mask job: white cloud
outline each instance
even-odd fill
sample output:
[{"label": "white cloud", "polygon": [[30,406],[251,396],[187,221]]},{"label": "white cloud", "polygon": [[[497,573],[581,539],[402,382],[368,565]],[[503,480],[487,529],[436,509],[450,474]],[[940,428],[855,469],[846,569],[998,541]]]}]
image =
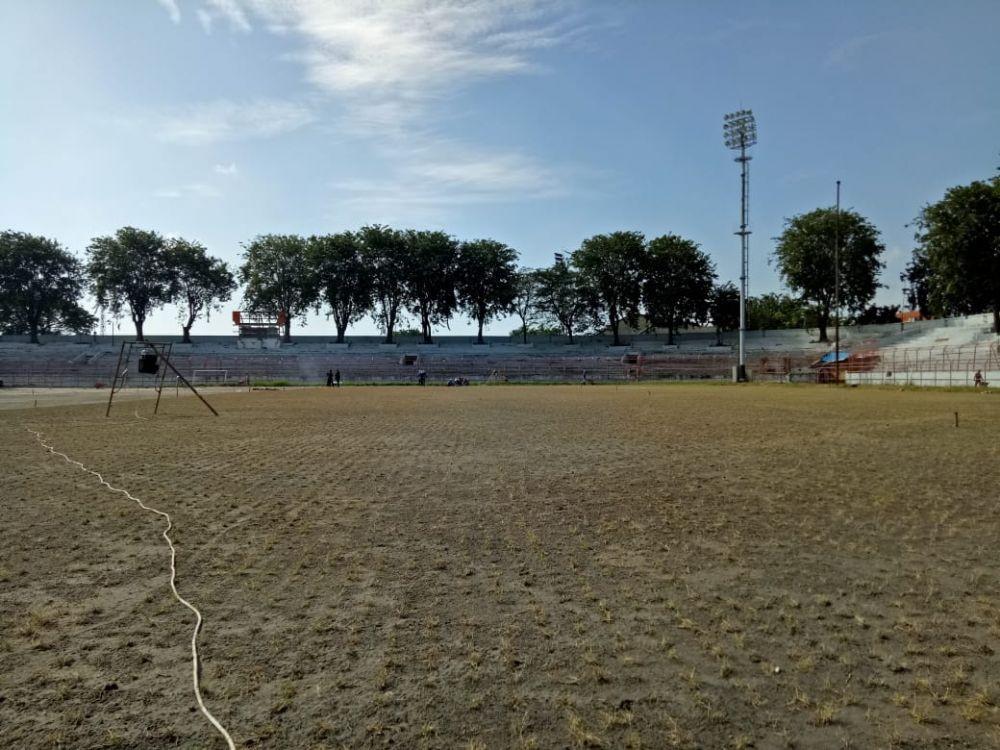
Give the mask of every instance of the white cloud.
[{"label": "white cloud", "polygon": [[315,121],[315,115],[309,107],[297,102],[278,100],[257,100],[243,103],[227,100],[219,100],[180,109],[167,114],[155,128],[159,140],[188,145],[204,145],[229,140],[258,137],[268,137],[299,129]]},{"label": "white cloud", "polygon": [[855,36],[836,46],[828,54],[825,60],[825,66],[829,68],[852,68],[859,64],[859,59],[872,54],[882,53],[885,57],[892,57],[897,64],[901,56],[916,51],[920,54],[926,54],[926,46],[929,40],[919,33],[908,29],[896,29]]},{"label": "white cloud", "polygon": [[433,3],[419,0],[208,0],[207,12],[227,17],[235,28],[249,31],[251,18],[259,19],[269,31],[297,36],[303,46],[284,57],[304,65],[307,80],[323,92],[336,96],[362,123],[370,122],[372,111],[392,111],[396,117],[424,114],[422,104],[482,78],[525,73],[536,68],[529,52],[566,42],[582,32],[577,18],[564,12],[570,0],[441,0]]},{"label": "white cloud", "polygon": [[217,174],[227,176],[233,176],[238,173],[238,169],[236,163],[231,163],[229,164],[216,164],[212,170]]},{"label": "white cloud", "polygon": [[428,143],[408,156],[404,153],[387,153],[387,161],[394,163],[403,159],[391,176],[374,180],[367,179],[342,181],[334,185],[338,204],[387,220],[415,215],[430,208],[557,197],[567,193],[565,176],[516,151],[500,152],[474,151],[453,142]]},{"label": "white cloud", "polygon": [[203,8],[198,8],[196,11],[196,15],[203,29],[206,34],[211,34],[212,30],[213,17],[208,11]]},{"label": "white cloud", "polygon": [[185,197],[208,198],[217,198],[223,195],[216,187],[203,183],[193,183],[173,188],[163,188],[154,192],[154,196],[160,198],[176,199]]},{"label": "white cloud", "polygon": [[[252,30],[251,25],[245,12],[238,0],[206,0],[207,8],[207,12],[210,18],[220,17],[228,21],[231,27],[241,32],[248,33]],[[202,21],[203,27],[206,21]]]},{"label": "white cloud", "polygon": [[520,193],[535,197],[559,191],[559,181],[553,173],[522,154],[516,152],[500,153],[483,153],[460,154],[439,159],[413,163],[403,169],[403,176],[414,181],[469,195],[487,195],[505,193]]},{"label": "white cloud", "polygon": [[181,14],[176,0],[157,0],[159,4],[165,8],[173,24],[179,24],[181,20]]},{"label": "white cloud", "polygon": [[[336,127],[347,134],[368,140],[390,167],[385,179],[340,182],[336,186],[340,202],[374,207],[441,206],[555,196],[566,193],[567,179],[516,149],[487,150],[442,137],[446,115],[442,103],[478,81],[537,72],[536,51],[575,41],[587,28],[574,9],[576,0],[273,0],[204,0],[196,12],[207,33],[223,20],[238,33],[258,28],[284,36],[287,51],[279,58],[302,66],[306,81],[337,110]],[[226,101],[198,107],[173,115],[158,131],[162,139],[178,143],[205,144],[240,137],[271,135],[300,128],[314,120],[317,109],[272,101],[241,105]]]}]

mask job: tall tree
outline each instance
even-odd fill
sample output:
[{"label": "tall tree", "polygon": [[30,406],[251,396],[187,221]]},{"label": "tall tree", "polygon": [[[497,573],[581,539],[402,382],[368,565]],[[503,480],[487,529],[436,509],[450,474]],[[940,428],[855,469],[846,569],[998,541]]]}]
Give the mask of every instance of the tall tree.
[{"label": "tall tree", "polygon": [[939,313],[947,312],[972,313],[991,310],[993,317],[993,331],[1000,333],[1000,176],[949,189],[942,200],[924,207],[917,221],[919,250],[929,269],[929,302],[932,309]]},{"label": "tall tree", "polygon": [[740,296],[739,289],[731,281],[714,286],[709,297],[708,306],[709,316],[716,330],[716,344],[722,346],[722,334],[727,331],[739,330],[740,320]]},{"label": "tall tree", "polygon": [[522,343],[527,343],[527,337],[529,326],[536,321],[539,313],[539,294],[540,282],[538,272],[534,269],[522,268],[517,271],[515,282],[515,293],[512,305],[513,311],[521,321]]},{"label": "tall tree", "polygon": [[449,321],[457,305],[455,286],[459,248],[459,243],[452,236],[440,231],[423,231],[407,230],[405,236],[409,259],[409,273],[406,282],[409,309],[420,321],[423,343],[432,343],[432,327]]},{"label": "tall tree", "polygon": [[459,253],[456,286],[459,302],[469,315],[478,324],[477,343],[483,343],[483,329],[485,324],[494,317],[510,312],[516,292],[516,264],[518,255],[515,250],[496,240],[482,239],[461,244]]},{"label": "tall tree", "polygon": [[681,326],[700,325],[708,319],[709,303],[716,275],[713,264],[707,254],[703,252],[695,242],[672,234],[667,234],[649,241],[645,267],[645,277],[643,283],[643,297],[647,318],[652,325],[666,328],[668,332],[668,343],[673,344],[675,335]]},{"label": "tall tree", "polygon": [[819,341],[828,341],[827,330],[835,303],[835,245],[839,235],[840,304],[848,311],[859,312],[871,302],[879,285],[878,278],[884,266],[881,256],[885,249],[875,226],[858,213],[848,210],[838,212],[833,208],[820,208],[786,220],[784,232],[777,239],[775,256],[780,274],[789,287],[815,306],[819,330]]},{"label": "tall tree", "polygon": [[244,262],[239,272],[241,282],[245,285],[244,300],[250,310],[284,317],[283,342],[291,342],[291,321],[305,314],[315,301],[318,295],[316,279],[308,257],[306,240],[298,235],[269,235],[259,236],[244,245]]},{"label": "tall tree", "polygon": [[586,286],[578,272],[563,261],[557,261],[550,267],[537,271],[538,283],[538,309],[556,323],[567,335],[569,343],[573,343],[573,335],[587,330],[587,314],[595,306],[593,290]]},{"label": "tall tree", "polygon": [[619,328],[623,320],[633,325],[637,324],[641,294],[645,247],[643,234],[631,231],[620,231],[610,234],[596,235],[584,241],[579,249],[572,254],[572,263],[578,269],[585,284],[595,290],[596,294],[592,299],[595,304],[593,311],[596,323],[605,317],[612,332],[614,346],[620,345]]},{"label": "tall tree", "polygon": [[55,240],[39,236],[13,231],[5,231],[0,234],[0,330],[10,333],[29,333],[31,343],[39,343],[39,334],[62,330],[81,332],[92,330],[95,318],[78,304],[84,290],[84,282],[81,263]]},{"label": "tall tree", "polygon": [[401,311],[407,299],[407,284],[410,274],[410,261],[406,239],[402,232],[382,225],[370,225],[361,228],[358,233],[361,242],[364,261],[371,268],[373,296],[377,304],[375,317],[386,334],[385,343],[394,343],[394,330]]},{"label": "tall tree", "polygon": [[338,343],[343,343],[348,327],[362,318],[372,309],[373,272],[363,256],[361,239],[350,231],[336,234],[311,237],[308,242],[309,262],[322,298],[335,322]]},{"label": "tall tree", "polygon": [[167,263],[174,280],[175,290],[175,300],[178,304],[184,343],[190,343],[190,331],[195,321],[204,313],[207,320],[213,309],[218,310],[223,302],[229,300],[237,285],[233,275],[225,262],[220,259],[209,256],[205,247],[199,243],[178,238],[167,241]]},{"label": "tall tree", "polygon": [[93,292],[99,304],[117,315],[126,307],[135,326],[137,340],[143,340],[143,325],[149,314],[157,308],[171,301],[175,292],[175,280],[168,263],[165,238],[155,232],[125,226],[113,235],[94,238],[87,250],[88,256],[87,270],[91,279]]}]

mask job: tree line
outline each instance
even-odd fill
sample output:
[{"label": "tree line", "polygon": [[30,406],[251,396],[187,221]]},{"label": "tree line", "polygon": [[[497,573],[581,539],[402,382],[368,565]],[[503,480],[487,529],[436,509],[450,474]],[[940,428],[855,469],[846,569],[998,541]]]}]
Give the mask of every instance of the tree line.
[{"label": "tree line", "polygon": [[[488,322],[511,314],[520,320],[519,334],[526,343],[529,333],[558,332],[569,337],[589,331],[607,331],[619,346],[623,329],[667,332],[669,343],[681,329],[711,323],[719,335],[739,327],[738,289],[731,282],[720,283],[712,259],[694,241],[672,233],[649,239],[637,231],[621,231],[595,235],[545,268],[520,268],[518,251],[495,239],[459,240],[445,232],[367,225],[355,231],[313,236],[263,234],[244,244],[241,265],[235,271],[197,242],[130,227],[92,240],[81,262],[54,239],[13,231],[0,232],[0,331],[28,335],[34,343],[43,332],[91,332],[98,321],[80,302],[88,292],[113,318],[128,314],[140,340],[147,317],[163,304],[176,303],[185,342],[197,320],[222,307],[241,282],[246,311],[284,315],[283,339],[290,340],[293,321],[314,310],[332,318],[341,342],[350,326],[369,314],[377,321],[388,343],[392,343],[409,315],[417,322],[423,342],[432,343],[433,333],[462,313],[476,324],[479,343]],[[858,212],[824,207],[787,219],[772,256],[789,293],[759,295],[748,300],[748,328],[817,327],[823,342],[839,303],[849,322],[891,322],[898,308],[873,306],[885,250],[876,227]],[[928,316],[993,311],[994,329],[1000,331],[1000,177],[949,189],[942,200],[924,207],[917,218],[914,255],[902,276],[909,305]]]},{"label": "tree line", "polygon": [[[567,258],[559,257],[549,268],[519,268],[517,250],[493,239],[461,241],[443,231],[403,230],[372,224],[355,231],[306,238],[294,235],[264,235],[247,243],[239,276],[245,286],[244,301],[249,310],[285,313],[285,338],[289,338],[292,321],[311,310],[325,310],[336,326],[338,342],[343,340],[349,325],[370,314],[383,330],[386,343],[393,343],[403,316],[412,315],[424,343],[433,343],[433,329],[448,326],[456,314],[464,314],[477,325],[477,342],[483,342],[483,328],[495,318],[513,315],[520,319],[523,339],[541,326],[550,326],[568,336],[608,326],[617,345],[623,323],[636,326],[643,313],[650,326],[661,326],[671,331],[708,320],[717,277],[710,259],[694,242],[670,234],[647,242],[639,232],[619,232],[591,237]],[[715,312],[719,324],[732,326],[732,304]],[[727,286],[727,302],[732,303],[731,285]]]}]

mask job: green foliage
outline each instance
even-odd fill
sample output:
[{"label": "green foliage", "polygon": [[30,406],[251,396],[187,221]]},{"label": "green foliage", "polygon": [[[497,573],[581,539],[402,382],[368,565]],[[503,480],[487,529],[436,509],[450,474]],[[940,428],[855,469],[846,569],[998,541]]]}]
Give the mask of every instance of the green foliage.
[{"label": "green foliage", "polygon": [[362,242],[359,236],[350,232],[309,237],[307,248],[308,261],[314,275],[321,299],[325,302],[336,326],[338,343],[343,343],[347,328],[370,311],[373,303],[373,272],[364,255]]},{"label": "green foliage", "polygon": [[85,290],[81,263],[53,239],[12,231],[0,232],[0,330],[6,333],[29,334],[32,343],[38,343],[39,334],[59,331],[86,332],[91,331],[96,321],[93,315],[80,306],[78,301]]},{"label": "green foliage", "polygon": [[555,321],[572,343],[574,333],[582,333],[588,329],[587,313],[595,308],[597,303],[593,299],[593,290],[584,283],[579,273],[565,262],[557,261],[553,266],[538,271],[538,309],[550,321]]},{"label": "green foliage", "polygon": [[432,343],[431,330],[434,325],[447,324],[457,305],[455,286],[458,268],[459,244],[452,236],[440,231],[423,231],[407,230],[404,234],[408,252],[409,272],[406,282],[408,309],[419,319],[423,343]]},{"label": "green foliage", "polygon": [[650,241],[645,262],[645,272],[642,287],[647,319],[655,327],[666,327],[668,331],[668,342],[672,344],[674,335],[681,326],[700,325],[708,319],[709,302],[716,276],[713,264],[707,254],[703,252],[695,242],[672,234],[667,234]]},{"label": "green foliage", "polygon": [[889,324],[898,322],[897,314],[901,308],[897,305],[883,306],[873,305],[868,307],[850,319],[849,323],[857,325]]},{"label": "green foliage", "polygon": [[483,328],[486,322],[499,315],[510,312],[516,293],[516,264],[518,255],[515,250],[496,240],[483,239],[463,243],[460,247],[457,266],[456,289],[459,303],[467,313],[478,325],[477,341],[483,343]]},{"label": "green foliage", "polygon": [[637,323],[642,292],[642,282],[646,250],[643,234],[632,231],[619,231],[611,234],[593,236],[584,241],[579,249],[572,254],[572,264],[579,271],[582,284],[591,288],[595,293],[589,296],[591,312],[595,325],[600,325],[606,320],[612,332],[614,345],[620,345],[619,334],[620,324],[623,320],[633,325]]},{"label": "green foliage", "polygon": [[840,304],[849,311],[860,311],[871,302],[879,285],[878,277],[885,264],[880,259],[885,249],[879,238],[879,231],[866,219],[854,211],[837,211],[832,208],[820,208],[785,221],[785,229],[777,241],[775,256],[781,276],[793,292],[815,305],[820,333],[820,341],[828,341],[826,331],[835,302],[835,247],[839,235]]},{"label": "green foliage", "polygon": [[802,328],[806,328],[815,321],[816,316],[806,303],[799,299],[786,294],[768,293],[758,296],[750,296],[747,301],[747,328],[757,330],[772,330]]},{"label": "green foliage", "polygon": [[373,298],[377,304],[375,317],[386,335],[385,343],[393,343],[394,330],[402,308],[407,299],[407,288],[410,275],[410,260],[406,238],[403,232],[378,224],[362,227],[357,234],[361,242],[363,260],[371,270]]},{"label": "green foliage", "polygon": [[714,286],[708,300],[708,312],[711,320],[716,329],[717,339],[717,344],[722,344],[722,334],[727,331],[738,330],[740,322],[740,296],[739,289],[731,281]]},{"label": "green foliage", "polygon": [[199,243],[178,238],[168,241],[166,250],[168,267],[173,277],[175,299],[181,306],[183,342],[190,342],[190,330],[197,318],[203,313],[208,317],[213,309],[221,309],[221,303],[229,300],[236,286],[235,280],[226,263],[220,259],[209,256],[205,247]]},{"label": "green foliage", "polygon": [[415,338],[422,337],[422,330],[413,326],[408,326],[403,328],[396,328],[394,332],[394,337],[399,338]]},{"label": "green foliage", "polygon": [[993,312],[994,330],[1000,333],[1000,176],[987,181],[979,181],[949,189],[942,200],[925,206],[917,220],[916,240],[920,244],[913,260],[919,271],[926,265],[926,289],[928,304],[935,314],[959,313],[966,314],[989,310]]},{"label": "green foliage", "polygon": [[143,339],[143,325],[150,312],[172,300],[176,291],[174,275],[169,265],[164,237],[155,232],[124,226],[113,235],[94,238],[87,250],[88,256],[87,271],[91,279],[93,292],[99,304],[107,307],[114,316],[127,307],[136,329],[136,339]]},{"label": "green foliage", "polygon": [[526,330],[523,326],[512,330],[509,334],[511,338],[520,338],[523,343],[527,343],[527,336],[554,336],[563,334],[565,331],[557,325],[545,324],[529,325]]},{"label": "green foliage", "polygon": [[293,319],[301,316],[313,305],[319,293],[316,277],[309,262],[306,240],[298,235],[269,235],[259,236],[244,246],[244,263],[240,269],[240,279],[245,285],[244,299],[249,311],[285,315],[283,340],[291,341],[290,330]]},{"label": "green foliage", "polygon": [[[911,261],[900,275],[900,279],[905,285],[903,290],[910,309],[919,311],[923,317],[930,317],[932,313],[930,301],[930,288],[932,271],[925,253],[922,249],[918,248],[913,251]],[[952,312],[947,304],[943,304],[945,300],[939,300],[939,314],[948,314]]]}]

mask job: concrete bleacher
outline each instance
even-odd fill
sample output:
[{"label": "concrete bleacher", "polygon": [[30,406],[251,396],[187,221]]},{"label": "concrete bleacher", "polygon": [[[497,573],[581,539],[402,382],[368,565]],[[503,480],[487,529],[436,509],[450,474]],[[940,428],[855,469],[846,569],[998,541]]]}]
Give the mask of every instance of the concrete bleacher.
[{"label": "concrete bleacher", "polygon": [[[337,344],[332,337],[304,336],[287,345],[271,339],[266,347],[246,348],[236,336],[194,337],[194,343],[184,345],[171,336],[153,337],[158,342],[174,341],[172,362],[188,378],[199,370],[210,370],[213,383],[224,375],[228,382],[281,380],[291,383],[322,383],[328,369],[340,369],[345,382],[409,381],[423,368],[433,382],[459,376],[485,381],[495,375],[513,381],[549,380],[580,381],[585,374],[592,380],[622,380],[629,374],[621,359],[625,353],[642,353],[642,377],[727,378],[736,361],[737,333],[727,333],[719,347],[713,330],[683,331],[670,346],[665,335],[627,336],[624,346],[612,347],[609,335],[579,336],[572,345],[562,336],[532,336],[527,345],[509,337],[488,337],[484,345],[467,336],[438,337],[433,345],[424,345],[414,338],[401,338],[396,346],[386,346],[378,336],[349,337],[346,344]],[[8,386],[91,386],[110,383],[122,337],[46,336],[38,346],[27,343],[23,337],[0,336],[0,379]],[[841,348],[848,351],[880,351],[887,361],[909,361],[899,352],[963,350],[998,341],[991,331],[989,314],[909,323],[841,328]],[[806,367],[832,348],[831,343],[817,343],[817,330],[747,331],[746,344],[750,370],[783,372]],[[153,378],[132,375],[134,385],[152,385]],[[403,354],[415,357],[411,365],[399,364]],[[970,359],[957,356],[954,361],[976,363],[976,353]]]}]

